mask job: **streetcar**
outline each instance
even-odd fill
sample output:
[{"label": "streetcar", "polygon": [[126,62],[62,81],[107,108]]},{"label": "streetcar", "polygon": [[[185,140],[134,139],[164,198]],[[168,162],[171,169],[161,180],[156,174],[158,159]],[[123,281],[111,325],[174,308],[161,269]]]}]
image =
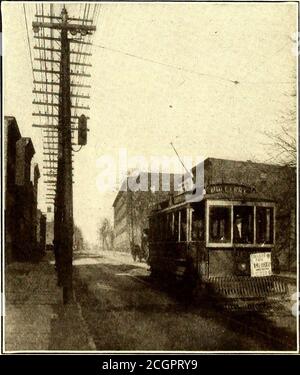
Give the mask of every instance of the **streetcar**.
[{"label": "streetcar", "polygon": [[287,293],[287,287],[276,274],[278,263],[274,254],[276,219],[276,206],[275,202],[260,195],[252,188],[246,185],[228,184],[221,183],[207,186],[196,200],[195,195],[190,192],[184,192],[165,201],[156,206],[149,216],[149,262],[152,276],[161,279],[182,283],[189,286],[200,295],[206,295],[223,302],[227,301],[241,307],[248,307],[269,302],[281,300]]}]

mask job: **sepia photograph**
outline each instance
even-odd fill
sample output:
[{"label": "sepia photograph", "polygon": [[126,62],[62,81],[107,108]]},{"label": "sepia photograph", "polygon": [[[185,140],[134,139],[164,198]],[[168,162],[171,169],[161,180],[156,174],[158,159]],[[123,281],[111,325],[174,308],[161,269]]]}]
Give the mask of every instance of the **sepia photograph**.
[{"label": "sepia photograph", "polygon": [[[40,353],[94,354],[101,353],[121,354],[156,353],[161,354],[299,353],[298,142],[298,109],[299,3],[294,1],[263,2],[141,1],[66,2],[4,1],[1,5],[2,29],[2,231],[1,271],[2,293],[1,354]],[[196,370],[197,361],[172,363],[155,363],[154,370]],[[109,360],[102,369],[136,372],[135,362],[120,363]]]}]

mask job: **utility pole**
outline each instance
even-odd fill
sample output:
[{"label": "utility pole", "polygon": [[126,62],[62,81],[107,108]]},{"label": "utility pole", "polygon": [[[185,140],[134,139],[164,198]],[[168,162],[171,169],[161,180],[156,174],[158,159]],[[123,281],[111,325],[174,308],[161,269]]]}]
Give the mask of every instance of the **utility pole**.
[{"label": "utility pole", "polygon": [[[75,24],[69,22],[67,10],[63,7],[60,17],[49,17],[52,19],[57,19],[61,22],[33,22],[33,29],[37,34],[41,28],[48,28],[52,30],[56,30],[60,32],[60,60],[54,60],[59,64],[60,68],[58,72],[59,76],[58,109],[58,122],[57,126],[49,125],[35,126],[44,128],[57,129],[56,168],[56,183],[55,194],[46,194],[50,197],[54,197],[54,247],[56,267],[58,279],[58,285],[63,287],[63,300],[64,304],[68,303],[72,300],[73,290],[73,284],[72,277],[73,269],[72,265],[73,251],[73,234],[74,230],[73,213],[73,200],[72,147],[72,132],[73,128],[71,122],[74,116],[71,113],[71,85],[70,75],[89,76],[82,73],[75,73],[70,70],[70,45],[69,32],[73,35],[80,34],[82,37],[96,30],[95,26],[84,24],[84,19],[82,24]],[[36,47],[48,51],[59,51],[50,48],[42,47]],[[56,117],[46,112],[45,117]],[[44,60],[53,63],[53,60],[45,59],[39,59]],[[43,72],[42,68],[35,71]],[[35,104],[46,104],[39,102]],[[43,39],[50,39],[48,36]],[[47,167],[53,170],[53,167]],[[45,72],[47,75],[47,68]]]},{"label": "utility pole", "polygon": [[72,161],[71,128],[71,110],[70,87],[70,46],[68,38],[68,14],[64,7],[62,11],[61,48],[60,73],[59,102],[58,139],[57,179],[56,187],[55,208],[57,215],[56,225],[57,235],[57,241],[55,244],[58,256],[58,274],[59,282],[63,287],[63,297],[64,303],[69,302],[72,292],[72,268],[73,246],[73,200],[72,177]]}]

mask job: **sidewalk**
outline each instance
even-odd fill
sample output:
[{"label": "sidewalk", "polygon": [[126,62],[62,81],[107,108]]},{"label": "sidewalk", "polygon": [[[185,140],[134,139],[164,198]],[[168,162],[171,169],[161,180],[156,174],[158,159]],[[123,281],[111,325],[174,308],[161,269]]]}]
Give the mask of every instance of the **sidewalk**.
[{"label": "sidewalk", "polygon": [[80,306],[75,302],[68,305],[62,305],[62,289],[57,286],[52,254],[47,254],[43,260],[39,263],[13,263],[8,265],[5,270],[5,314],[4,318],[5,330],[5,345],[4,350],[9,352],[22,351],[45,351],[50,350],[54,351],[69,350],[95,350],[95,346],[89,334],[85,323],[82,316]]}]

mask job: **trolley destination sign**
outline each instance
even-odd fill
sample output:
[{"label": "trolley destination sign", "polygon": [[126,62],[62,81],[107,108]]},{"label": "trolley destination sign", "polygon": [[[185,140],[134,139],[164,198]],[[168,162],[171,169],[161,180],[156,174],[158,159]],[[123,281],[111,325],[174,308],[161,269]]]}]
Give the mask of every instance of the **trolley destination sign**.
[{"label": "trolley destination sign", "polygon": [[249,186],[239,184],[221,183],[223,184],[218,184],[208,185],[205,190],[206,190],[206,193],[211,194],[221,193],[234,194],[248,194],[254,192],[255,190],[254,188]]},{"label": "trolley destination sign", "polygon": [[[253,193],[256,191],[254,187],[249,186],[240,184],[225,183],[221,183],[219,184],[215,184],[207,185],[204,189],[200,189],[203,193],[202,197],[206,194],[214,194],[223,193],[231,195],[235,195],[239,196],[248,194]],[[170,197],[170,202],[172,202],[175,204],[179,204],[184,202],[186,197],[184,193],[182,193],[176,196]],[[163,202],[161,202],[160,204],[161,208],[163,206]],[[194,191],[196,191],[195,188]]]}]

